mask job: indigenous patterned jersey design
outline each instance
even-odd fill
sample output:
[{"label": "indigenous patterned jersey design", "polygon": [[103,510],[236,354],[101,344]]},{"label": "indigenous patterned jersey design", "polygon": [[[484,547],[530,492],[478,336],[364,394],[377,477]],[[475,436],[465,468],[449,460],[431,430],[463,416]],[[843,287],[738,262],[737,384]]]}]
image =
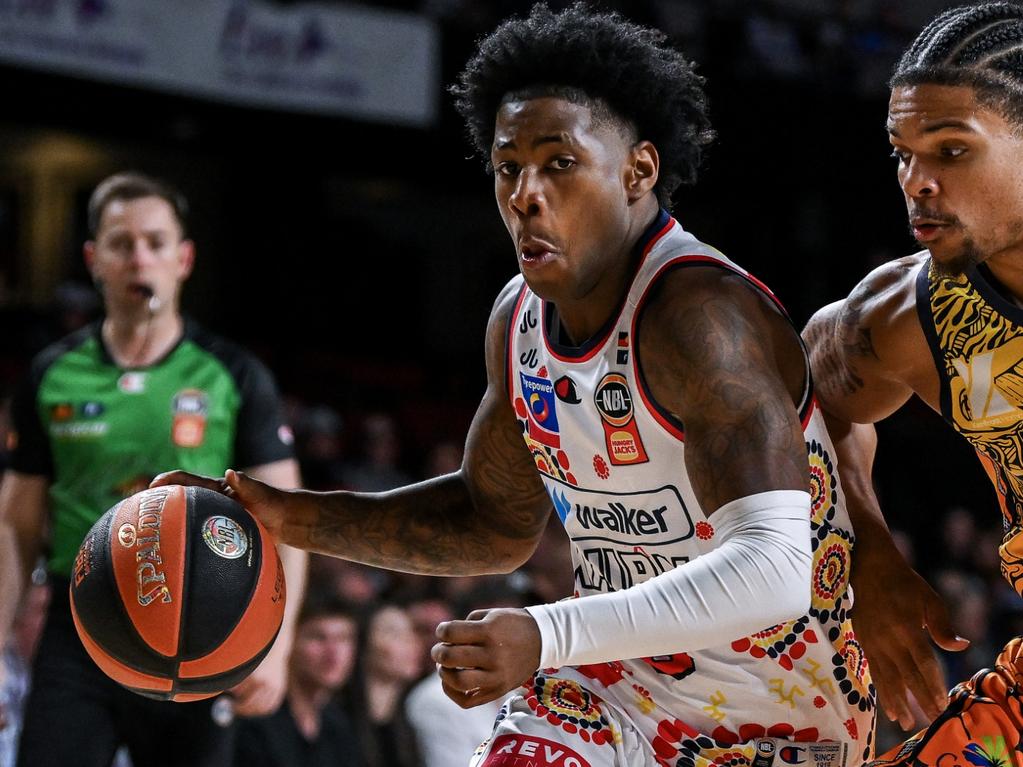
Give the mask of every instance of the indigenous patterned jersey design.
[{"label": "indigenous patterned jersey design", "polygon": [[974,446],[986,471],[996,487],[1002,512],[1005,535],[1000,550],[1003,576],[1023,595],[1023,429],[1023,310],[1008,301],[996,290],[993,275],[982,265],[955,277],[937,275],[927,258],[917,277],[917,309],[937,366],[941,383],[941,408],[943,416]]},{"label": "indigenous patterned jersey design", "polygon": [[[652,288],[669,270],[708,265],[737,273],[776,302],[766,287],[717,251],[696,240],[663,211],[641,240],[639,265],[623,304],[591,341],[576,349],[559,344],[556,310],[523,285],[509,327],[507,371],[509,394],[526,442],[558,514],[571,538],[577,597],[628,588],[701,556],[719,546],[710,509],[701,509],[685,472],[684,424],[655,401],[646,387],[638,357],[641,309]],[[873,686],[849,617],[852,600],[849,577],[854,539],[835,471],[835,453],[814,403],[808,375],[801,410],[808,455],[807,475],[813,541],[812,602],[808,615],[710,649],[688,653],[683,645],[673,655],[546,671],[533,680],[533,700],[543,700],[544,715],[562,720],[561,708],[549,702],[561,679],[573,681],[635,723],[662,763],[688,767],[726,760],[735,764],[753,764],[759,738],[836,742],[799,751],[812,765],[854,765],[872,755]],[[609,726],[574,713],[562,722],[567,732],[587,732],[590,741]]]}]

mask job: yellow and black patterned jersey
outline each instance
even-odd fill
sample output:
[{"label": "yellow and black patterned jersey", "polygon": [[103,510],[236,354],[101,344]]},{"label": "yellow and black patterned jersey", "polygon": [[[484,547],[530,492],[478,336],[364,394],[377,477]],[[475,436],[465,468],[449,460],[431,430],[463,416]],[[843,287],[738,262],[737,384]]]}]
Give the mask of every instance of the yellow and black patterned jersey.
[{"label": "yellow and black patterned jersey", "polygon": [[1000,549],[1003,575],[1023,595],[1023,309],[1004,296],[991,272],[983,264],[957,276],[939,275],[928,258],[917,276],[917,310],[939,372],[942,414],[975,448],[998,493],[1006,536]]}]

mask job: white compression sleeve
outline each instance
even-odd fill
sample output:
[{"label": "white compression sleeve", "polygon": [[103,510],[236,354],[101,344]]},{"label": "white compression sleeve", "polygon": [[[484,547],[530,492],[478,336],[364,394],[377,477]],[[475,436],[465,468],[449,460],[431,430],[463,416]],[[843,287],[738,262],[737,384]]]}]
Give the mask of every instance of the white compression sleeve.
[{"label": "white compression sleeve", "polygon": [[542,640],[540,668],[596,663],[685,652],[721,645],[806,613],[810,604],[811,553],[809,494],[800,490],[766,491],[724,504],[711,517],[721,544],[712,551],[628,589],[526,608],[538,625]]}]

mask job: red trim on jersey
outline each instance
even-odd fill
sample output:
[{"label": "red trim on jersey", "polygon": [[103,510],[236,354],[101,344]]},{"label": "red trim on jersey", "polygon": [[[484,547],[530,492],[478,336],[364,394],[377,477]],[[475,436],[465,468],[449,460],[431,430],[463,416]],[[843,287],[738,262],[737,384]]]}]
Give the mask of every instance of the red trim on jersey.
[{"label": "red trim on jersey", "polygon": [[814,393],[811,392],[808,405],[805,408],[805,412],[801,418],[801,426],[803,431],[805,432],[813,415],[814,411],[820,408],[819,403]]},{"label": "red trim on jersey", "polygon": [[[563,356],[553,349],[548,339],[546,330],[547,326],[546,314],[547,310],[547,302],[543,300],[540,334],[547,352],[558,361],[570,363],[582,363],[588,361],[604,348],[608,340],[612,336],[627,302],[624,298],[618,309],[613,321],[609,320],[605,334],[585,355],[579,357]],[[629,284],[629,289],[642,268],[648,255],[653,248],[678,222],[670,214],[666,224],[655,234],[651,238],[644,247],[632,278]]]},{"label": "red trim on jersey", "polygon": [[[685,432],[667,417],[661,407],[647,390],[639,365],[639,346],[637,340],[637,328],[642,309],[651,290],[666,271],[682,264],[698,264],[703,263],[726,269],[750,282],[762,291],[778,308],[786,319],[790,317],[780,301],[764,283],[741,268],[716,257],[700,254],[691,254],[676,257],[667,262],[654,274],[636,305],[630,330],[633,339],[632,364],[640,395],[648,411],[667,433],[681,441],[685,441]],[[819,407],[811,386],[806,401],[800,403],[798,410],[803,430],[807,427],[815,407]]]},{"label": "red trim on jersey", "polygon": [[509,322],[506,338],[506,385],[508,389],[509,400],[514,408],[515,390],[515,378],[513,374],[514,335],[518,322],[518,317],[528,291],[528,286],[523,283]]},{"label": "red trim on jersey", "polygon": [[[669,264],[674,264],[678,262],[697,263],[701,262],[716,265],[727,269],[750,281],[766,294],[787,319],[789,315],[785,307],[769,287],[755,276],[736,265],[732,265],[721,259],[701,254],[682,256],[672,260]],[[663,270],[663,266],[654,279],[660,276]]]}]

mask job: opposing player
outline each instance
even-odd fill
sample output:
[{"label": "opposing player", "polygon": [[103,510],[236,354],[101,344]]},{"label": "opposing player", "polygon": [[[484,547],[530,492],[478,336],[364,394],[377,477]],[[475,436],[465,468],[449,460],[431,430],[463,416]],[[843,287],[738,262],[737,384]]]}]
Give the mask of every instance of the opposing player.
[{"label": "opposing player", "polygon": [[458,575],[510,571],[530,557],[553,507],[572,539],[578,599],[520,609],[494,609],[440,625],[434,654],[448,695],[466,707],[512,693],[477,763],[497,766],[529,762],[585,765],[768,763],[779,753],[811,764],[852,765],[871,755],[872,690],[848,614],[847,580],[853,543],[820,414],[815,411],[805,355],[795,331],[772,295],[744,270],[690,234],[663,208],[678,185],[694,180],[702,149],[711,138],[701,78],[660,33],[576,5],[557,14],[538,4],[527,19],[507,21],[483,41],[453,90],[474,142],[493,170],[497,205],[511,236],[520,272],[500,294],[490,318],[485,346],[489,385],[470,430],[460,472],[382,494],[282,492],[234,471],[221,482],[174,473],[157,482],[202,482],[234,494],[288,544],[399,570]]},{"label": "opposing player", "polygon": [[882,266],[866,277],[845,300],[824,308],[814,316],[805,330],[822,405],[834,419],[836,440],[840,439],[842,476],[849,495],[859,543],[854,580],[858,588],[856,623],[862,629],[882,702],[890,718],[911,724],[906,694],[911,691],[936,722],[901,748],[898,760],[924,766],[958,759],[1018,760],[1021,749],[1023,660],[1018,639],[1008,645],[992,671],[983,671],[946,698],[937,665],[922,627],[947,650],[966,646],[950,629],[940,599],[902,560],[885,527],[870,487],[870,473],[875,435],[870,424],[892,413],[914,393],[943,415],[974,447],[997,489],[1006,532],[1000,551],[1003,575],[1023,594],[1023,390],[1019,386],[1023,354],[1023,107],[1023,5],[988,3],[946,11],[930,23],[902,56],[893,77],[887,127],[914,235],[925,251]]},{"label": "opposing player", "polygon": [[[0,641],[5,635],[28,574],[46,544],[53,597],[37,657],[21,740],[19,766],[69,765],[107,767],[120,743],[128,745],[136,765],[220,765],[231,761],[231,732],[212,721],[209,701],[179,705],[146,699],[125,690],[106,677],[88,657],[73,627],[68,602],[69,575],[78,546],[94,522],[115,502],[145,487],[158,471],[181,465],[215,473],[235,463],[250,466],[253,474],[284,487],[298,486],[298,468],[281,422],[280,402],[270,373],[252,355],[181,316],[178,297],[194,263],[194,246],[185,233],[185,200],[163,182],[138,174],[117,174],[100,183],[88,203],[91,238],[84,249],[86,263],[104,300],[105,319],[56,343],[38,355],[11,408],[17,443],[0,491],[0,605]],[[292,626],[303,592],[305,553],[285,548],[282,552],[291,600],[280,638],[260,667],[234,691],[238,714],[271,713],[284,695]]]}]

